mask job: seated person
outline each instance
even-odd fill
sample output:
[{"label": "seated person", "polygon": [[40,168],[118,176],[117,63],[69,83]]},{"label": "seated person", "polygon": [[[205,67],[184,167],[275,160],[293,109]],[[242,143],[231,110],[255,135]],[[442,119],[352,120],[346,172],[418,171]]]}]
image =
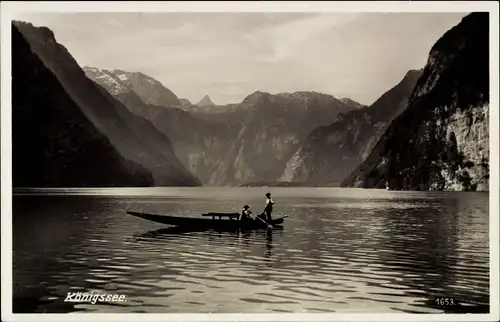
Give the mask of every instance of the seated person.
[{"label": "seated person", "polygon": [[251,220],[253,219],[252,212],[248,209],[251,208],[247,205],[244,205],[243,208],[243,210],[239,218],[239,220]]}]

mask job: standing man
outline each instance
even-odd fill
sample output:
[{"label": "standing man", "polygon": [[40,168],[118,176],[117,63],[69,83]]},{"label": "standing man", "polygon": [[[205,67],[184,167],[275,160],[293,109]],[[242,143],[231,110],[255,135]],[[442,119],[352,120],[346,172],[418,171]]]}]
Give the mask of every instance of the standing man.
[{"label": "standing man", "polygon": [[267,197],[264,211],[267,217],[267,222],[270,223],[272,219],[271,214],[272,214],[274,202],[271,197],[271,193],[267,192],[265,196]]}]

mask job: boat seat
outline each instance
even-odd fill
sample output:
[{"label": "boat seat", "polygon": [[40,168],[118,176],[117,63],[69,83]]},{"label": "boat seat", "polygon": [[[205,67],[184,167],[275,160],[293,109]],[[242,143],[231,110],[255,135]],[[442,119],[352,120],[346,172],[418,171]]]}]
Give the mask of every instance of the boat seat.
[{"label": "boat seat", "polygon": [[202,216],[209,216],[213,218],[211,219],[216,219],[214,218],[218,217],[220,221],[223,217],[228,218],[231,220],[234,218],[239,218],[237,217],[241,214],[237,213],[221,213],[209,212],[211,213],[202,214]]}]

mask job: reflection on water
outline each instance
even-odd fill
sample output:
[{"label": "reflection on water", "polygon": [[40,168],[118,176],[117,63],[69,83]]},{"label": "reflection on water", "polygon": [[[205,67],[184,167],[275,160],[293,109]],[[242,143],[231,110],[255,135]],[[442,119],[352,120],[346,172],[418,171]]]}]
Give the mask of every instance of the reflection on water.
[{"label": "reflection on water", "polygon": [[[262,189],[252,188],[186,188],[182,189],[133,189],[128,197],[125,190],[84,190],[77,195],[58,191],[52,195],[27,194],[14,197],[13,247],[14,312],[67,312],[71,311],[102,312],[220,313],[233,312],[257,313],[268,312],[397,312],[428,313],[451,312],[489,312],[489,296],[488,195],[483,193],[423,193],[327,188],[273,188],[277,214],[287,214],[283,229],[227,232],[179,230],[126,215],[125,210],[188,215],[211,211],[238,211],[243,203],[251,204],[256,213],[263,207]],[[67,292],[114,292],[127,295],[127,302],[116,304],[72,304],[63,302]],[[433,302],[434,297],[456,297],[463,305],[459,308],[439,308]]]}]

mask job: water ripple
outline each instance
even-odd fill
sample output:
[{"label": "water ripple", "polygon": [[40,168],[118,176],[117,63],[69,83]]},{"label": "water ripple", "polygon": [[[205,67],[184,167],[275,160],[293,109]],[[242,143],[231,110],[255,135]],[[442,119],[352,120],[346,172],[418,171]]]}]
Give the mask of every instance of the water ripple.
[{"label": "water ripple", "polygon": [[[94,312],[326,312],[407,312],[430,313],[447,312],[431,303],[435,296],[453,296],[462,303],[461,311],[486,311],[489,307],[489,288],[488,199],[486,194],[387,193],[337,189],[309,191],[300,196],[293,189],[279,197],[279,212],[289,214],[284,230],[243,232],[175,232],[150,222],[124,215],[124,211],[132,208],[146,211],[185,214],[199,213],[207,210],[238,209],[243,198],[252,205],[261,203],[260,197],[249,197],[247,190],[233,198],[196,198],[187,189],[162,196],[157,190],[154,198],[140,192],[134,197],[124,195],[121,189],[116,197],[105,197],[95,190],[89,190],[94,197],[72,196],[23,196],[14,198],[16,212],[26,220],[14,224],[14,301],[22,304],[24,298],[36,297],[37,312],[81,311]],[[105,303],[68,305],[63,303],[67,291],[90,291],[113,292],[127,295],[127,302],[114,305]]]}]

